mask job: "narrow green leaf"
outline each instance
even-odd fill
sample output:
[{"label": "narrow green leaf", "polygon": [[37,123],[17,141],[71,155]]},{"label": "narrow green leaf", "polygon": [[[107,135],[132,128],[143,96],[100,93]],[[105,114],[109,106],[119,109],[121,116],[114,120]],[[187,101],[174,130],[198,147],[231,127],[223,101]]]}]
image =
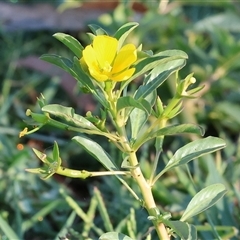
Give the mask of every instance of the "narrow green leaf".
[{"label": "narrow green leaf", "polygon": [[59,148],[57,143],[55,140],[53,150],[53,159],[54,161],[58,161],[60,156],[59,155]]},{"label": "narrow green leaf", "polygon": [[[60,205],[64,203],[65,202],[61,199],[55,199],[57,200],[53,201],[46,205],[44,205],[44,207],[34,215],[33,216],[22,223],[22,228],[23,232],[25,232],[31,228],[39,222],[39,218],[43,218],[54,210],[58,208]],[[19,239],[17,238],[9,238],[12,239]]]},{"label": "narrow green leaf", "polygon": [[108,35],[108,34],[104,29],[99,26],[95,24],[89,24],[88,26],[94,34],[94,35],[98,36],[99,35]]},{"label": "narrow green leaf", "polygon": [[40,59],[53,64],[61,68],[72,75],[75,76],[72,71],[71,69],[73,65],[72,61],[69,60],[69,59],[62,57],[58,55],[52,54],[43,54],[40,58]]},{"label": "narrow green leaf", "polygon": [[119,47],[123,47],[122,46],[127,37],[133,29],[135,29],[139,24],[136,22],[131,22],[126,24],[125,24],[119,28],[115,34],[114,35],[115,38],[119,40]]},{"label": "narrow green leaf", "polygon": [[82,85],[90,92],[94,94],[94,95],[101,104],[106,108],[108,107],[108,103],[104,97],[102,92],[98,89],[97,89],[93,83],[93,82],[89,75],[86,73],[87,69],[83,69],[79,62],[79,61],[75,56],[74,59],[73,67],[72,71],[73,71],[75,75],[75,79]]},{"label": "narrow green leaf", "polygon": [[227,145],[225,143],[222,139],[215,137],[207,137],[207,138],[196,140],[188,144],[177,150],[164,169],[164,172],[174,167],[176,167],[185,164],[194,159],[210,153],[214,152],[223,148]]},{"label": "narrow green leaf", "polygon": [[56,33],[52,36],[54,37],[60,41],[65,45],[79,58],[81,58],[82,54],[81,54],[83,49],[85,48],[80,44],[80,42],[78,40],[71,36],[67,34],[63,33]]},{"label": "narrow green leaf", "polygon": [[[155,68],[156,67],[161,65],[161,68],[163,68],[162,72],[169,70],[179,65],[182,67],[185,65],[185,62],[188,57],[186,53],[182,51],[178,50],[167,50],[154,55],[150,57],[145,58],[136,64],[135,68],[136,68],[134,75],[132,76],[130,80],[131,80],[150,70]],[[171,64],[164,67],[164,63],[165,64],[169,62],[176,61],[178,60],[183,60],[179,62],[181,63],[175,62],[172,66]]]},{"label": "narrow green leaf", "polygon": [[105,227],[106,231],[113,231],[113,227],[111,222],[110,217],[107,210],[106,206],[105,206],[103,198],[99,190],[95,187],[93,191],[94,191],[94,195],[96,196],[96,199],[98,203],[98,208]]},{"label": "narrow green leaf", "polygon": [[128,237],[128,236],[121,233],[113,232],[107,232],[100,236],[99,240],[133,240],[132,238]]},{"label": "narrow green leaf", "polygon": [[222,198],[227,191],[224,185],[222,184],[212,184],[214,185],[207,186],[207,187],[203,189],[194,196],[188,205],[185,211],[180,220],[183,221],[185,221],[190,218],[204,211],[214,205],[218,200]]},{"label": "narrow green leaf", "polygon": [[70,107],[66,107],[58,104],[51,104],[43,107],[41,111],[46,112],[55,116],[63,119],[69,123],[81,128],[93,130],[98,130],[98,128],[96,127],[89,121],[83,117],[79,115],[74,113],[74,109]]},{"label": "narrow green leaf", "polygon": [[59,231],[54,239],[55,240],[59,240],[59,236],[65,236],[67,235],[69,230],[72,226],[73,225],[76,218],[76,213],[77,212],[73,211],[72,212],[67,219],[66,219],[64,224],[60,231]]},{"label": "narrow green leaf", "polygon": [[136,100],[133,98],[129,96],[124,96],[126,97],[120,97],[117,102],[117,111],[121,110],[121,109],[129,107],[134,108],[138,108],[144,111],[148,114],[150,114],[151,110],[151,106],[147,100],[143,99]]},{"label": "narrow green leaf", "polygon": [[200,126],[192,124],[181,124],[177,125],[174,125],[163,128],[158,130],[154,132],[149,132],[147,137],[146,135],[144,138],[145,139],[140,138],[136,141],[133,147],[137,149],[137,148],[145,142],[153,138],[162,136],[179,134],[186,133],[190,133],[202,135],[203,134],[203,130]]},{"label": "narrow green leaf", "polygon": [[157,89],[169,76],[178,70],[180,70],[185,64],[185,60],[183,59],[178,59],[180,60],[175,60],[162,64],[157,65],[159,66],[155,66],[153,70],[151,71],[146,79],[147,83],[144,85],[140,86],[134,97],[137,99],[141,98],[145,98],[148,95],[153,91]]},{"label": "narrow green leaf", "polygon": [[90,154],[104,166],[109,170],[112,171],[117,170],[117,168],[113,163],[113,162],[110,157],[99,144],[88,138],[84,136],[76,136],[72,139],[79,144]]},{"label": "narrow green leaf", "polygon": [[160,56],[171,57],[178,56],[179,60],[180,58],[184,59],[188,59],[188,56],[184,51],[180,50],[173,49],[171,50],[167,50],[160,52],[154,55],[156,56]]},{"label": "narrow green leaf", "polygon": [[87,87],[89,91],[93,91],[95,88],[95,87],[91,79],[87,73],[83,70],[81,66],[78,58],[74,57],[73,66],[72,70],[75,72],[76,76],[76,80],[78,80],[83,86]]},{"label": "narrow green leaf", "polygon": [[157,137],[160,136],[172,135],[184,133],[191,133],[196,134],[203,135],[204,131],[199,125],[191,124],[175,124],[177,125],[168,126],[151,133],[151,138]]},{"label": "narrow green leaf", "polygon": [[8,239],[19,239],[19,238],[12,228],[1,216],[0,214],[0,228],[7,238]]},{"label": "narrow green leaf", "polygon": [[[173,50],[170,50],[159,53],[159,54],[148,57],[147,57],[140,61],[135,65],[135,70],[134,74],[129,80],[124,82],[121,86],[121,89],[125,89],[123,88],[128,85],[132,80],[145,73],[153,69],[158,66],[161,66],[159,69],[158,76],[159,80],[158,78],[159,83],[158,86],[169,76],[174,72],[180,69],[185,65],[187,56],[183,51]],[[170,62],[173,61],[173,64],[168,65],[165,69],[163,65],[169,62]],[[138,98],[142,97],[144,98],[141,94]],[[162,66],[163,67],[164,70],[161,70]],[[147,97],[148,93],[144,95]],[[180,61],[175,61],[175,60],[179,60]],[[153,90],[151,89],[150,93]],[[147,86],[150,87],[151,85]],[[155,88],[156,90],[156,85]],[[145,90],[148,88],[144,89]]]}]

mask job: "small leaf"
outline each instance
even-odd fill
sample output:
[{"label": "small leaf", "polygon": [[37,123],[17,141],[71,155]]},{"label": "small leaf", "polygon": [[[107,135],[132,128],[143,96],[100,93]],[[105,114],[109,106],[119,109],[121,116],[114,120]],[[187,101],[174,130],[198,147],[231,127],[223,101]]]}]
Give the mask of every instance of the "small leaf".
[{"label": "small leaf", "polygon": [[99,26],[95,24],[92,24],[88,25],[88,26],[94,34],[94,35],[98,36],[99,35],[108,35],[108,34],[104,29]]},{"label": "small leaf", "polygon": [[214,152],[223,148],[227,145],[225,143],[222,139],[214,137],[207,137],[207,138],[196,140],[188,144],[177,150],[164,169],[164,172],[174,167],[176,167],[185,164],[194,159],[210,153]]},{"label": "small leaf", "polygon": [[204,131],[199,125],[191,124],[175,124],[177,125],[168,126],[151,133],[151,138],[157,137],[160,136],[172,135],[184,133],[192,133],[196,134],[203,135]]},{"label": "small leaf", "polygon": [[121,233],[113,232],[107,232],[100,236],[99,240],[133,240],[132,238],[128,237],[128,236]]},{"label": "small leaf", "polygon": [[191,133],[203,135],[203,130],[200,126],[192,124],[180,124],[178,125],[174,125],[166,127],[165,127],[154,132],[149,132],[147,137],[143,138],[145,139],[139,138],[139,142],[138,139],[133,146],[136,149],[144,143],[142,142],[145,142],[153,138],[162,136],[179,134],[186,133]]},{"label": "small leaf", "polygon": [[[168,50],[152,56],[148,57],[147,57],[135,64],[135,70],[134,74],[130,79],[126,81],[121,85],[121,89],[123,89],[133,80],[139,76],[157,67],[158,66],[159,68],[156,72],[158,76],[159,79],[155,79],[158,83],[159,84],[155,84],[148,93],[143,96],[144,95],[139,95],[136,97],[137,99],[146,96],[155,88],[165,80],[174,72],[180,69],[185,65],[187,56],[183,51],[177,50]],[[164,64],[168,64],[166,63],[171,62],[167,67],[164,67]],[[146,89],[152,85],[148,85],[143,91],[148,90]],[[165,70],[160,70],[163,68]],[[153,80],[152,78],[152,82],[154,82]],[[147,86],[145,84],[144,87]]]},{"label": "small leaf", "polygon": [[130,115],[131,133],[131,138],[133,139],[137,139],[137,137],[142,128],[147,121],[147,120],[149,116],[146,112],[138,108],[134,108]]},{"label": "small leaf", "polygon": [[139,24],[136,22],[132,22],[125,24],[119,28],[115,34],[114,35],[115,38],[119,40],[119,48],[121,48],[125,40],[132,30],[136,28]]},{"label": "small leaf", "polygon": [[99,144],[88,138],[84,136],[76,136],[72,139],[79,144],[89,153],[104,166],[109,170],[112,171],[117,169],[110,157]]},{"label": "small leaf", "polygon": [[54,37],[60,41],[65,45],[79,58],[81,58],[82,54],[81,54],[83,49],[84,49],[83,47],[78,40],[71,36],[67,34],[61,33],[56,33],[52,36]]},{"label": "small leaf", "polygon": [[184,239],[191,240],[196,240],[197,238],[197,231],[194,225],[189,224],[184,222],[178,221],[167,221],[165,222],[164,222],[167,226],[171,228],[181,239],[186,240]]},{"label": "small leaf", "polygon": [[[131,134],[131,138],[136,140],[139,133],[140,132],[147,121],[149,116],[149,114],[142,110],[138,108],[135,108],[131,111],[130,116]],[[157,95],[157,91],[152,91],[151,94],[150,93],[147,97],[143,98],[148,101],[151,106],[153,106],[156,100]]]},{"label": "small leaf", "polygon": [[59,161],[60,156],[59,155],[59,148],[57,143],[55,140],[53,150],[53,160],[55,161]]},{"label": "small leaf", "polygon": [[203,189],[194,196],[188,205],[185,211],[180,220],[183,221],[185,221],[190,218],[204,211],[212,206],[221,198],[222,198],[227,191],[224,185],[222,184],[213,184]]},{"label": "small leaf", "polygon": [[40,58],[40,59],[53,64],[61,68],[70,74],[74,77],[76,77],[75,73],[72,70],[73,63],[69,59],[53,54],[43,54]]},{"label": "small leaf", "polygon": [[124,96],[126,97],[120,97],[117,102],[117,111],[118,111],[124,108],[130,107],[134,108],[138,108],[144,111],[148,114],[150,114],[151,110],[151,106],[147,100],[143,99],[136,100],[133,98],[129,96]]},{"label": "small leaf", "polygon": [[154,68],[151,72],[146,79],[147,83],[139,87],[139,88],[134,97],[134,98],[138,99],[140,98],[144,98],[157,88],[172,74],[183,67],[185,64],[185,60],[183,59],[179,59],[181,60],[175,60],[162,64],[159,63],[159,65],[154,67]]},{"label": "small leaf", "polygon": [[46,112],[55,116],[63,119],[69,123],[78,127],[86,129],[94,130],[98,130],[92,123],[85,118],[79,115],[74,113],[74,109],[70,107],[67,107],[56,104],[51,104],[43,107],[41,111]]}]

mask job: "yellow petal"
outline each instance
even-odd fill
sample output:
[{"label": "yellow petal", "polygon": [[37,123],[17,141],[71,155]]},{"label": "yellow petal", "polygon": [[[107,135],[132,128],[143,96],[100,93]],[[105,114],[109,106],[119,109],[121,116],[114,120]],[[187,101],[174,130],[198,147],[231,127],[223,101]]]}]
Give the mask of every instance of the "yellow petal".
[{"label": "yellow petal", "polygon": [[89,45],[82,51],[83,57],[83,58],[89,69],[92,68],[98,68],[98,64],[96,55],[94,50],[92,46],[90,45]]},{"label": "yellow petal", "polygon": [[94,68],[89,68],[90,75],[96,80],[99,81],[105,81],[109,79],[110,78],[106,75],[100,72]]},{"label": "yellow petal", "polygon": [[119,82],[120,81],[124,81],[128,79],[134,74],[135,70],[135,68],[132,68],[128,69],[124,71],[119,74],[113,75],[111,78],[111,80]]},{"label": "yellow petal", "polygon": [[130,67],[137,59],[136,47],[132,44],[128,44],[121,48],[120,50],[116,57],[116,58],[113,65],[112,73],[117,73],[122,71],[125,69]]},{"label": "yellow petal", "polygon": [[115,38],[104,35],[99,35],[101,36],[96,36],[93,41],[93,48],[95,52],[98,63],[100,66],[103,70],[106,64],[111,65],[116,55],[118,45],[118,41]]}]

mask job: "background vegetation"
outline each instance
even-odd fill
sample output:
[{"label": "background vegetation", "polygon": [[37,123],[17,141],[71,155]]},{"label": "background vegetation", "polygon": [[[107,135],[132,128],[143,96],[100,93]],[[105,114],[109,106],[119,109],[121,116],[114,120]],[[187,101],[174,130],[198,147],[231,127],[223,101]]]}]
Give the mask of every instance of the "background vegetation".
[{"label": "background vegetation", "polygon": [[[76,107],[78,112],[84,114],[89,110],[97,112],[99,108],[88,95],[78,92],[78,86],[73,87],[73,91],[69,92],[66,87],[70,80],[60,72],[50,72],[45,65],[40,69],[39,62],[30,64],[25,61],[30,56],[38,56],[49,52],[64,55],[71,54],[56,40],[50,36],[55,33],[55,29],[34,31],[6,31],[0,24],[0,173],[0,239],[91,239],[95,240],[103,232],[113,229],[121,231],[135,239],[146,239],[150,225],[145,212],[113,176],[86,180],[72,180],[56,176],[44,182],[36,175],[25,172],[25,168],[36,167],[40,164],[32,152],[31,147],[47,152],[52,148],[54,139],[58,141],[66,166],[89,170],[97,170],[100,166],[83,151],[70,142],[71,133],[58,131],[51,128],[45,128],[36,134],[19,139],[18,134],[26,125],[25,109],[37,110],[36,98],[42,93],[49,103],[56,103]],[[228,190],[227,195],[215,206],[191,221],[198,226],[200,239],[240,239],[239,228],[240,230],[240,147],[239,143],[240,113],[240,3],[231,1],[181,1],[161,1],[137,1],[125,1],[90,22],[104,27],[108,32],[113,32],[123,24],[129,21],[137,21],[140,25],[134,32],[129,40],[137,45],[142,43],[145,50],[151,49],[156,52],[168,49],[179,49],[184,51],[190,56],[186,66],[179,74],[183,79],[189,72],[193,72],[198,85],[206,85],[198,99],[186,101],[184,110],[176,122],[200,124],[206,131],[206,135],[222,137],[227,143],[227,147],[220,153],[202,158],[189,165],[192,181],[187,177],[189,173],[186,168],[177,168],[167,175],[163,181],[158,183],[154,190],[155,195],[160,208],[172,212],[174,218],[178,219],[182,211],[196,191],[214,183],[223,182]],[[163,163],[168,156],[178,148],[195,137],[191,136],[167,137],[164,147]],[[151,159],[151,141],[141,153],[142,162],[146,176],[148,173],[148,164]],[[169,99],[174,88],[170,78],[158,93],[165,102]],[[54,6],[62,10],[79,5],[80,1],[55,1]],[[88,40],[82,35],[87,31],[87,21],[85,30],[65,32],[75,35],[85,46]],[[117,161],[119,154],[100,138],[101,143]],[[32,0],[8,2],[14,6],[14,2],[32,4],[40,2]],[[101,1],[103,9],[105,3]]]}]

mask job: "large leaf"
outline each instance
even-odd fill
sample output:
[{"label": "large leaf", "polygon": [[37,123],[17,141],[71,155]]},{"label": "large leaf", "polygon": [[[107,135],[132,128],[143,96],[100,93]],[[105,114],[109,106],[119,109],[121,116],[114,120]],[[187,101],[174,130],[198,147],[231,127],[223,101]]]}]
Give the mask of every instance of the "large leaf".
[{"label": "large leaf", "polygon": [[73,137],[73,140],[79,144],[90,154],[104,166],[109,170],[112,171],[117,170],[117,167],[115,166],[110,158],[110,157],[99,144],[92,140],[84,136],[77,136]]},{"label": "large leaf", "polygon": [[79,58],[81,58],[82,54],[81,54],[83,49],[84,49],[82,45],[80,44],[78,40],[77,40],[73,37],[67,34],[63,33],[56,33],[52,36],[54,37],[60,41],[65,45]]},{"label": "large leaf", "polygon": [[119,47],[121,48],[125,40],[131,31],[139,25],[139,24],[135,22],[132,22],[128,23],[120,27],[114,35],[115,38],[118,39],[119,43]]},{"label": "large leaf", "polygon": [[213,205],[221,198],[222,198],[227,191],[224,185],[222,184],[213,184],[203,189],[194,196],[188,205],[184,213],[181,218],[181,221],[185,221],[190,218],[204,211],[209,208]]},{"label": "large leaf", "polygon": [[121,109],[130,107],[131,108],[138,108],[144,111],[148,114],[150,114],[151,110],[151,106],[147,100],[143,99],[138,100],[138,101],[133,98],[129,96],[124,96],[126,97],[120,97],[117,102],[117,111],[121,110]]},{"label": "large leaf", "polygon": [[185,164],[194,159],[210,153],[214,152],[223,148],[227,145],[226,144],[222,139],[215,137],[206,137],[208,138],[200,139],[196,140],[188,144],[177,150],[173,156],[169,161],[163,171],[165,172],[166,171],[172,168]]},{"label": "large leaf", "polygon": [[98,128],[96,127],[89,121],[83,117],[79,115],[74,113],[74,109],[70,107],[66,107],[61,105],[55,104],[51,104],[43,107],[41,111],[46,112],[55,116],[63,119],[67,122],[75,126],[86,129],[94,130],[98,130]]},{"label": "large leaf", "polygon": [[107,232],[100,236],[99,240],[133,240],[132,238],[128,237],[128,236],[121,233],[115,232]]}]

